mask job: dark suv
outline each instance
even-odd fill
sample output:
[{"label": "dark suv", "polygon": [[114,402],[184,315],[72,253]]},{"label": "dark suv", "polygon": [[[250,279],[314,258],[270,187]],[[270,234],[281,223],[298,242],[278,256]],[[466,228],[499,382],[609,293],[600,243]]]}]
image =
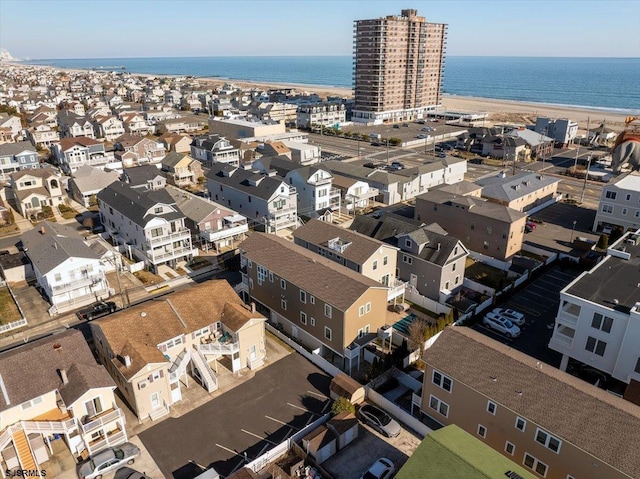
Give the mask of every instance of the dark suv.
[{"label": "dark suv", "polygon": [[116,304],[113,302],[105,302],[102,301],[95,303],[89,307],[81,310],[77,313],[80,319],[91,320],[115,312],[117,308]]}]

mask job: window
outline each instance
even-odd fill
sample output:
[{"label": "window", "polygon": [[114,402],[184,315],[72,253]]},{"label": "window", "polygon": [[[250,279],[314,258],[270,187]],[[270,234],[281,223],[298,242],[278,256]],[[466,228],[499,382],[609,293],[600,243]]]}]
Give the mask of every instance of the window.
[{"label": "window", "polygon": [[332,339],[332,332],[331,328],[325,326],[324,331],[324,336],[327,340],[331,341]]},{"label": "window", "polygon": [[520,417],[517,417],[516,420],[515,425],[516,429],[520,430],[520,431],[524,432],[526,428],[526,420]]},{"label": "window", "polygon": [[456,269],[456,263],[453,263],[452,267],[452,271],[455,271]]},{"label": "window", "polygon": [[310,302],[311,304],[315,304],[315,297],[312,295],[310,295]]},{"label": "window", "polygon": [[288,309],[287,308],[287,300],[285,299],[281,299],[281,308],[284,310]]},{"label": "window", "polygon": [[364,305],[363,305],[359,307],[359,315],[360,317],[364,315],[365,313],[365,309]]},{"label": "window", "polygon": [[432,380],[433,384],[434,384],[447,391],[451,393],[452,385],[452,379],[435,370],[433,371]]},{"label": "window", "polygon": [[286,290],[286,281],[283,279],[280,280],[280,285],[283,290]]},{"label": "window", "polygon": [[492,226],[487,226],[487,234],[492,234]]},{"label": "window", "polygon": [[602,206],[602,212],[609,214],[613,214],[614,209],[612,205],[604,204]]},{"label": "window", "polygon": [[473,223],[471,223],[470,228],[472,230],[476,229],[475,228],[475,224]]},{"label": "window", "polygon": [[385,265],[385,267],[388,263],[388,256],[384,256],[383,259],[383,265]]},{"label": "window", "polygon": [[311,326],[315,326],[315,319],[316,318],[312,317],[310,319],[310,324]]},{"label": "window", "polygon": [[485,426],[479,424],[478,426],[477,433],[480,437],[485,438],[486,436],[487,430]]},{"label": "window", "polygon": [[483,248],[486,250],[488,250],[489,246],[489,242],[488,241],[484,241],[483,244]]},{"label": "window", "polygon": [[613,191],[606,191],[605,196],[605,198],[615,200],[617,196],[617,192]]},{"label": "window", "polygon": [[488,412],[493,415],[495,415],[497,410],[497,406],[494,402],[490,401],[488,401],[487,406],[487,412]]},{"label": "window", "polygon": [[261,285],[265,280],[266,282],[268,270],[262,266],[258,265],[257,266],[257,280],[259,285]]},{"label": "window", "polygon": [[410,265],[412,264],[412,257],[411,257],[407,255],[403,255],[403,262]]},{"label": "window", "polygon": [[505,451],[509,454],[513,456],[515,451],[515,445],[512,443],[508,441],[506,441],[505,447]]},{"label": "window", "polygon": [[543,477],[545,477],[547,472],[548,466],[529,454],[525,452],[523,464],[530,469],[534,471]]},{"label": "window", "polygon": [[154,209],[154,213],[157,214],[161,214],[163,212],[163,208],[161,206],[159,207],[155,207]]},{"label": "window", "polygon": [[609,334],[612,328],[613,319],[609,317],[604,316],[599,313],[594,313],[592,324],[591,326],[596,329],[600,330]]},{"label": "window", "polygon": [[436,411],[445,417],[448,417],[449,408],[448,404],[445,403],[436,397],[431,394],[429,404],[430,408]]},{"label": "window", "polygon": [[627,214],[627,208],[622,208],[622,210],[621,214],[624,216],[628,215]]},{"label": "window", "polygon": [[324,313],[326,317],[331,318],[332,316],[332,308],[330,305],[326,304],[324,306]]},{"label": "window", "polygon": [[272,284],[274,280],[274,277],[273,272],[269,272],[269,280]]},{"label": "window", "polygon": [[405,242],[405,247],[411,247],[411,246],[412,243],[410,239],[406,239]]},{"label": "window", "polygon": [[586,350],[602,357],[604,356],[607,344],[607,343],[603,341],[590,336],[589,336],[587,340],[586,346]]},{"label": "window", "polygon": [[365,312],[368,313],[371,311],[371,302],[367,302],[365,306]]},{"label": "window", "polygon": [[300,314],[300,321],[301,323],[306,325],[307,323],[307,314],[301,311]]},{"label": "window", "polygon": [[306,298],[307,296],[305,291],[301,290],[300,291],[300,300],[302,303],[306,303]]},{"label": "window", "polygon": [[535,440],[539,443],[556,453],[560,453],[559,452],[562,442],[561,440],[553,436],[547,432],[542,429],[538,428],[536,432]]},{"label": "window", "polygon": [[89,401],[85,402],[85,408],[89,416],[94,416],[102,412],[103,410],[101,402],[101,398],[98,396]]},{"label": "window", "polygon": [[634,370],[634,372],[640,374],[640,357],[638,357]]}]

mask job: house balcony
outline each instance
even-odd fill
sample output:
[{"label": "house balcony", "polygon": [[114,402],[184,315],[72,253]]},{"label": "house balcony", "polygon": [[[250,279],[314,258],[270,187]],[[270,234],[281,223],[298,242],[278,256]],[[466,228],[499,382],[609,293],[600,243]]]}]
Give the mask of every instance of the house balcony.
[{"label": "house balcony", "polygon": [[205,341],[204,343],[198,345],[198,350],[205,355],[214,355],[218,356],[227,355],[232,355],[240,352],[240,347],[238,342],[233,342],[231,336],[227,333],[219,338],[209,342]]},{"label": "house balcony", "polygon": [[390,285],[387,294],[387,301],[391,301],[399,297],[404,295],[406,284],[405,282],[401,281],[396,278],[394,278],[393,284]]},{"label": "house balcony", "polygon": [[87,444],[89,452],[89,454],[93,454],[108,447],[119,445],[127,441],[127,437],[126,433],[123,429],[117,428],[109,433],[105,436],[103,438],[92,441]]},{"label": "house balcony", "polygon": [[213,242],[217,241],[238,235],[248,232],[248,226],[246,223],[240,224],[235,223],[216,231],[200,231],[200,237],[209,242]]},{"label": "house balcony", "polygon": [[291,205],[287,205],[280,208],[275,208],[271,209],[267,218],[270,220],[278,220],[278,218],[281,218],[286,215],[291,214],[295,215],[297,212],[297,207],[296,203]]},{"label": "house balcony", "polygon": [[92,166],[102,165],[110,163],[115,161],[115,157],[113,156],[101,155],[94,155],[84,162],[85,165]]},{"label": "house balcony", "polygon": [[168,244],[185,240],[189,240],[191,237],[191,233],[188,228],[184,228],[170,234],[148,239],[146,243],[148,249],[152,249],[152,248]]},{"label": "house balcony", "polygon": [[118,420],[125,421],[124,415],[121,409],[113,405],[114,406],[110,409],[90,418],[84,422],[80,422],[80,427],[84,435]]},{"label": "house balcony", "polygon": [[571,349],[573,345],[573,342],[575,334],[575,329],[566,325],[562,324],[556,324],[556,327],[551,338],[549,343],[549,347],[562,349]]},{"label": "house balcony", "polygon": [[53,285],[51,287],[51,291],[53,295],[59,295],[71,291],[83,288],[87,286],[92,286],[96,287],[102,283],[103,284],[105,279],[103,275],[94,275],[80,278],[71,282],[61,284]]},{"label": "house balcony", "polygon": [[148,259],[155,265],[172,260],[184,257],[190,255],[196,255],[196,250],[191,247],[191,244],[189,240],[188,245],[183,244],[176,246],[172,246],[168,249],[159,249],[147,250],[145,253]]}]

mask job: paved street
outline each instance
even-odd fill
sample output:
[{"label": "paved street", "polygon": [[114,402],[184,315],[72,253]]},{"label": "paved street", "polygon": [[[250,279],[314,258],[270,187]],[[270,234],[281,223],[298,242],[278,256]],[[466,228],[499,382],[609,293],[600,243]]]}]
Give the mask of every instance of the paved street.
[{"label": "paved street", "polygon": [[539,360],[556,367],[560,365],[561,355],[547,347],[552,334],[559,303],[559,292],[579,275],[579,270],[564,270],[558,265],[543,274],[514,295],[498,307],[512,308],[525,314],[525,323],[521,328],[522,334],[517,338],[509,339],[482,324],[482,318],[473,328],[496,340],[509,345],[518,350]]},{"label": "paved street", "polygon": [[178,479],[193,477],[194,469],[191,460],[203,466],[212,466],[225,476],[245,462],[245,455],[250,462],[267,449],[279,443],[322,415],[330,409],[329,390],[330,377],[298,354],[292,354],[259,371],[253,378],[180,418],[169,418],[138,435],[166,477]]}]

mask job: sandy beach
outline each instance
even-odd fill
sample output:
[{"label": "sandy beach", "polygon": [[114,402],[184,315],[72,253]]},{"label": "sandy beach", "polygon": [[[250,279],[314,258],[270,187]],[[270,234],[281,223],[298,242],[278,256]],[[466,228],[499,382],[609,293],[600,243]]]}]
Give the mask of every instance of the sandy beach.
[{"label": "sandy beach", "polygon": [[[582,135],[588,129],[596,128],[603,123],[612,130],[621,131],[625,123],[626,114],[611,110],[594,108],[547,104],[450,95],[443,95],[442,104],[438,111],[473,112],[485,112],[489,114],[487,124],[505,123],[528,124],[534,123],[537,116],[545,116],[553,119],[562,118],[568,118],[577,122]],[[329,86],[255,82],[214,77],[197,77],[204,87],[215,89],[227,83],[233,84],[244,89],[292,89],[298,92],[315,93],[321,97],[336,96],[344,98],[350,98],[354,95],[351,88]],[[15,66],[29,68],[48,69],[73,73],[87,74],[91,70],[69,69],[38,65],[30,65],[18,63],[10,63]],[[173,78],[186,75],[167,75],[130,73],[134,76],[145,78]]]}]

